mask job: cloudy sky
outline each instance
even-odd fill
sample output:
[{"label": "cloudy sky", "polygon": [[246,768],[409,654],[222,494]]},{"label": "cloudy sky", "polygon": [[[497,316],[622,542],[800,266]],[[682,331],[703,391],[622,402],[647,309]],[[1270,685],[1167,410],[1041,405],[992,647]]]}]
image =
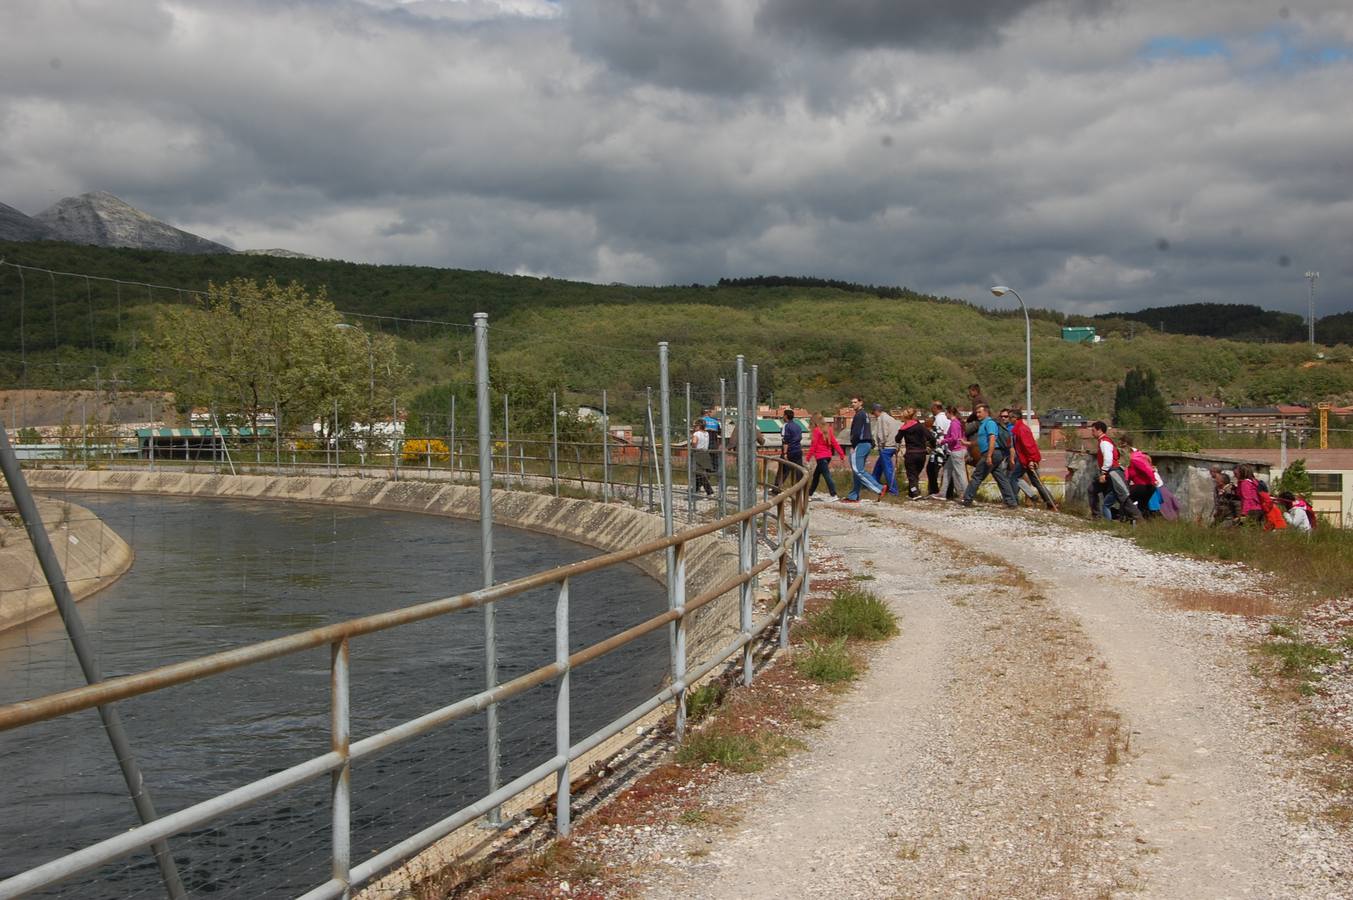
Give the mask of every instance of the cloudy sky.
[{"label": "cloudy sky", "polygon": [[1321,271],[1317,297],[1322,313],[1353,308],[1353,8],[1344,0],[1303,3],[1238,0],[66,0],[5,0],[0,6],[0,200],[33,215],[66,195],[104,189],[169,222],[238,248],[281,247],[357,261],[425,264],[642,284],[711,282],[724,275],[803,274],[906,287],[988,303],[990,283],[1011,283],[1034,305],[1086,312],[1195,301],[1247,302],[1305,312],[1307,269]]}]

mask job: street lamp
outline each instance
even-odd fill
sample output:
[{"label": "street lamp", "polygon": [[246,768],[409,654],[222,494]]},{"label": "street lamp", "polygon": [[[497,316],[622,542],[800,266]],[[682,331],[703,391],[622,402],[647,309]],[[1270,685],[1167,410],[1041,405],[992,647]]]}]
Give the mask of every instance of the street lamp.
[{"label": "street lamp", "polygon": [[1024,417],[1027,421],[1032,418],[1033,410],[1031,395],[1032,377],[1031,350],[1031,330],[1027,308],[1018,292],[1012,288],[1002,285],[990,287],[992,294],[998,297],[1002,297],[1007,293],[1014,294],[1019,302],[1021,310],[1023,311],[1026,325],[1026,399],[1024,411]]}]

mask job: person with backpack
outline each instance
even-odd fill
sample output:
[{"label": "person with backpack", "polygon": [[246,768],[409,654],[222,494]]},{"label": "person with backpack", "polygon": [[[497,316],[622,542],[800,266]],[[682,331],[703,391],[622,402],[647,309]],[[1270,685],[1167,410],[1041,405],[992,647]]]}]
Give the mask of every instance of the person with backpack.
[{"label": "person with backpack", "polygon": [[[974,412],[978,417],[978,427],[975,436],[979,459],[964,493],[962,503],[964,507],[972,507],[977,490],[989,474],[995,479],[1005,505],[1010,508],[1017,508],[1017,501],[1007,472],[1011,440],[1009,431],[990,415],[989,408],[984,404],[978,404]],[[1009,414],[1007,410],[1003,415],[1008,422]]]},{"label": "person with backpack", "polygon": [[1132,498],[1121,466],[1119,449],[1108,436],[1109,428],[1104,421],[1096,421],[1091,424],[1091,433],[1096,445],[1095,454],[1097,475],[1091,491],[1092,513],[1099,514],[1106,518],[1112,518],[1106,503],[1103,509],[1095,508],[1101,497],[1107,500],[1110,494],[1115,498],[1121,511],[1135,522],[1143,518],[1142,513]]},{"label": "person with backpack", "polygon": [[1240,515],[1244,521],[1250,524],[1262,524],[1265,519],[1265,511],[1260,495],[1259,483],[1254,474],[1253,467],[1247,464],[1240,464],[1235,468],[1236,492],[1240,500]]},{"label": "person with backpack", "polygon": [[702,489],[707,496],[714,496],[710,476],[714,470],[709,447],[709,435],[705,420],[701,418],[695,421],[690,444],[695,481],[690,487],[692,495]]},{"label": "person with backpack", "polygon": [[[783,459],[797,466],[803,466],[804,461],[802,447],[803,428],[796,419],[792,408],[787,407],[783,411],[780,455]],[[778,491],[787,475],[792,481],[797,471],[781,463],[777,468],[775,486]]]}]

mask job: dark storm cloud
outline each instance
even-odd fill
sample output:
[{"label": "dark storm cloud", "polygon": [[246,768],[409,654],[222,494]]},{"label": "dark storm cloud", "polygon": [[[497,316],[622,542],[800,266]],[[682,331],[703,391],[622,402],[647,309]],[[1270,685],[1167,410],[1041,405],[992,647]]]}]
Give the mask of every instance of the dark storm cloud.
[{"label": "dark storm cloud", "polygon": [[1100,0],[948,0],[837,0],[829,3],[816,0],[766,0],[757,15],[758,25],[803,39],[857,47],[893,46],[927,50],[968,49],[996,43],[1005,27],[1022,14],[1035,7],[1054,5],[1066,8],[1069,13],[1097,12],[1106,4]]},{"label": "dark storm cloud", "polygon": [[[14,0],[0,34],[0,200],[30,214],[69,194],[104,188],[179,226],[238,247],[280,247],[360,261],[420,263],[632,283],[712,282],[722,276],[792,273],[894,285],[987,302],[990,283],[1013,283],[1035,305],[1087,311],[1214,299],[1303,308],[1307,268],[1322,271],[1321,302],[1349,307],[1353,260],[1345,245],[1353,223],[1353,106],[1348,59],[1283,69],[1285,47],[1353,44],[1353,21],[1336,2],[1294,10],[1286,20],[1259,2],[1142,3],[1108,8],[1082,3],[837,4],[750,0],[416,0],[120,0]],[[1161,58],[1142,53],[1164,36],[1170,46],[1223,45],[1226,53]],[[1281,47],[1263,36],[1277,21],[1286,29]]]}]

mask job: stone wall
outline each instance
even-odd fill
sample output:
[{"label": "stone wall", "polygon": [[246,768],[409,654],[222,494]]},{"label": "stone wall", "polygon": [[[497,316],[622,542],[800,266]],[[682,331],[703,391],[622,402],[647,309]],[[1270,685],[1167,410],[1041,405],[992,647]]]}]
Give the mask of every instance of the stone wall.
[{"label": "stone wall", "polygon": [[[35,491],[97,491],[162,494],[211,498],[262,499],[396,510],[479,520],[479,487],[422,482],[304,476],[228,475],[157,472],[90,471],[43,469],[30,471],[27,478]],[[663,537],[662,517],[624,506],[531,493],[493,491],[493,514],[495,523],[556,535],[606,551],[623,549]],[[687,624],[688,663],[695,664],[721,644],[727,643],[737,631],[738,601],[735,589],[699,610]],[[694,598],[702,585],[712,585],[737,573],[737,546],[708,535],[687,545],[688,596]],[[665,554],[661,552],[634,559],[634,564],[653,578],[665,580]]]},{"label": "stone wall", "polygon": [[[1210,468],[1216,464],[1234,477],[1234,468],[1239,464],[1248,463],[1253,466],[1259,478],[1268,479],[1269,465],[1257,461],[1209,455],[1166,451],[1149,453],[1166,487],[1177,497],[1181,518],[1210,523],[1214,509],[1213,490]],[[1067,468],[1070,473],[1066,483],[1065,510],[1069,512],[1082,512],[1088,510],[1090,485],[1096,476],[1096,460],[1094,454],[1082,451],[1067,451]]]},{"label": "stone wall", "polygon": [[[114,581],[129,568],[133,560],[133,551],[114,531],[106,526],[89,509],[62,501],[38,499],[39,511],[73,596],[78,601],[90,596]],[[21,520],[15,512],[0,522],[0,632],[56,612],[56,605]]]}]

